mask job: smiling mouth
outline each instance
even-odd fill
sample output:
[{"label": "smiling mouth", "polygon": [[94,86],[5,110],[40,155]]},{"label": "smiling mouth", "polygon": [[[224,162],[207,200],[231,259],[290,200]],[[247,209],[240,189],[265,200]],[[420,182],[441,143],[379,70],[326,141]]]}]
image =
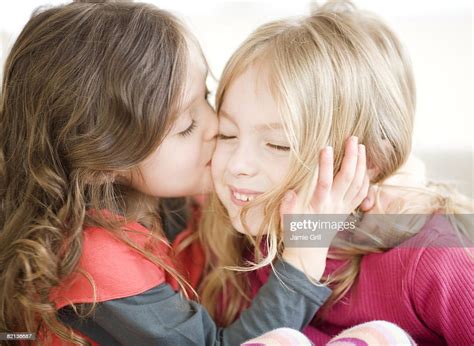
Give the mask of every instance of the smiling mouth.
[{"label": "smiling mouth", "polygon": [[240,206],[244,205],[253,200],[259,195],[263,193],[249,190],[242,189],[238,189],[230,188],[231,199],[233,203],[239,206]]},{"label": "smiling mouth", "polygon": [[242,194],[235,192],[233,192],[233,197],[238,200],[240,201],[247,202],[251,201],[255,199],[255,195],[250,195]]}]

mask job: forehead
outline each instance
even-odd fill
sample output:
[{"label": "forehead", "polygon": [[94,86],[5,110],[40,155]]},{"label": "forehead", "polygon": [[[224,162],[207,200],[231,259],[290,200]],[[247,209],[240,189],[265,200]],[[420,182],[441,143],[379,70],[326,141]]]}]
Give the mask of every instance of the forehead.
[{"label": "forehead", "polygon": [[199,45],[195,42],[188,40],[188,54],[186,68],[186,72],[185,87],[183,99],[183,108],[186,108],[195,98],[200,97],[205,87],[206,78],[208,73],[208,69],[206,61]]},{"label": "forehead", "polygon": [[188,72],[194,72],[207,75],[208,66],[202,50],[197,39],[187,38],[186,41],[188,55],[187,64],[188,68]]},{"label": "forehead", "polygon": [[271,124],[274,128],[274,124],[280,122],[279,112],[275,101],[270,91],[270,86],[268,80],[268,69],[263,63],[251,64],[244,72],[231,81],[225,93],[221,109],[221,115],[226,117],[231,116],[234,122],[245,122],[253,125],[266,124]]}]

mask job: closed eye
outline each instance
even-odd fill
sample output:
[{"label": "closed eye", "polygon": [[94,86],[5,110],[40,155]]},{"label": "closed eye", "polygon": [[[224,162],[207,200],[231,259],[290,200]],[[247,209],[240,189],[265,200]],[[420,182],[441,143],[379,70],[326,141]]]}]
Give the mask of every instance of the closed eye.
[{"label": "closed eye", "polygon": [[222,134],[218,134],[217,137],[220,140],[227,140],[234,139],[237,137],[235,136],[227,136]]},{"label": "closed eye", "polygon": [[191,134],[196,127],[197,126],[197,122],[193,119],[189,127],[185,130],[179,133],[179,135],[185,137]]},{"label": "closed eye", "polygon": [[269,143],[267,143],[267,146],[273,149],[281,151],[286,151],[284,152],[290,151],[290,147],[285,146],[281,146]]}]

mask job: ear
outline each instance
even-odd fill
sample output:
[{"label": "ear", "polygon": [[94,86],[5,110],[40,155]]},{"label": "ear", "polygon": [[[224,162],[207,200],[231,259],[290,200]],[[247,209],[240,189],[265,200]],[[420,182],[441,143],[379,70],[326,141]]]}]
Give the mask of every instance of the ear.
[{"label": "ear", "polygon": [[[375,206],[376,186],[372,184],[369,188],[367,196],[364,200],[359,207],[363,212],[367,212]],[[372,157],[367,157],[367,171],[369,178],[370,182],[373,182],[375,178],[379,176],[380,170],[373,162]],[[391,145],[387,139],[383,139],[383,150],[388,149]]]},{"label": "ear", "polygon": [[[376,195],[375,186],[370,184],[367,196],[362,202],[359,207],[361,211],[366,212],[367,212],[372,209],[375,205],[375,197]],[[367,173],[369,177],[369,181],[371,182],[379,175],[380,171],[373,163],[373,162],[370,157],[367,157]]]},{"label": "ear", "polygon": [[376,165],[375,166],[371,157],[367,157],[367,173],[369,177],[370,182],[373,182],[375,178],[379,175],[380,171],[380,170]]},{"label": "ear", "polygon": [[369,176],[369,180],[372,182],[375,177],[379,174],[379,170],[378,168],[373,166],[369,161],[368,163],[368,167],[367,172]]},{"label": "ear", "polygon": [[[367,163],[368,173],[371,183],[380,173],[380,169],[372,162],[373,158],[371,157],[367,157]],[[391,143],[387,139],[383,139],[382,150],[387,150],[391,147]]]}]

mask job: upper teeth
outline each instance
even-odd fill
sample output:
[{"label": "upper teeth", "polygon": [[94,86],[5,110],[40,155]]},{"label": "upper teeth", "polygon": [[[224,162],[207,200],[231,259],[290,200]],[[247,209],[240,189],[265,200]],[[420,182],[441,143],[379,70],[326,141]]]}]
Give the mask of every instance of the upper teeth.
[{"label": "upper teeth", "polygon": [[235,192],[233,192],[234,197],[239,200],[247,202],[252,200],[256,197],[255,196],[251,196]]}]

